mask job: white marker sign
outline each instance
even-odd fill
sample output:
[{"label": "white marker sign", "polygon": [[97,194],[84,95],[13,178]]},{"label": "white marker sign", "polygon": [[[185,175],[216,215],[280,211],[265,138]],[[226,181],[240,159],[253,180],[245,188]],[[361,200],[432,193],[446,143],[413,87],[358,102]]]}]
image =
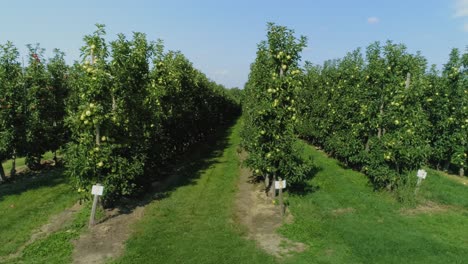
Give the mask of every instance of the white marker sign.
[{"label": "white marker sign", "polygon": [[104,186],[100,185],[93,185],[91,191],[92,195],[96,195],[101,196],[103,195]]},{"label": "white marker sign", "polygon": [[421,179],[425,179],[427,175],[427,172],[425,170],[421,169],[417,171],[417,177]]},{"label": "white marker sign", "polygon": [[275,189],[282,189],[286,188],[286,180],[281,180],[283,181],[275,181]]}]

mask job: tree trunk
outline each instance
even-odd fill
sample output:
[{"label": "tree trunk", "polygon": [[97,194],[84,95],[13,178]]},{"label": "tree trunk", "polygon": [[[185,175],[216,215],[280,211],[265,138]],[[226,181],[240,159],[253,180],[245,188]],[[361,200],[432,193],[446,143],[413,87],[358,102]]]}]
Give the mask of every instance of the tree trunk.
[{"label": "tree trunk", "polygon": [[116,104],[116,100],[114,95],[112,95],[112,111],[115,112],[117,105]]},{"label": "tree trunk", "polygon": [[53,159],[55,167],[57,164],[57,150],[54,150],[54,155]]},{"label": "tree trunk", "polygon": [[464,177],[464,169],[462,166],[459,170],[459,175],[460,177]]},{"label": "tree trunk", "polygon": [[447,160],[444,165],[443,171],[444,170],[446,172],[448,172],[450,164],[450,160]]},{"label": "tree trunk", "polygon": [[409,89],[411,79],[411,75],[408,71],[407,76],[407,78],[405,84],[405,88],[408,89]]},{"label": "tree trunk", "polygon": [[13,178],[16,174],[16,150],[13,150],[12,159],[12,165],[10,173],[10,178]]},{"label": "tree trunk", "polygon": [[264,182],[265,184],[265,189],[267,196],[269,196],[270,186],[270,182],[269,175],[266,175]]},{"label": "tree trunk", "polygon": [[101,139],[100,134],[100,129],[99,125],[96,125],[96,132],[95,130],[96,136],[96,145],[98,145],[99,147]]},{"label": "tree trunk", "polygon": [[370,137],[369,135],[366,141],[365,148],[365,152],[369,152],[370,148]]},{"label": "tree trunk", "polygon": [[270,185],[271,195],[272,199],[275,199],[276,197],[275,180],[276,180],[275,178],[277,177],[273,176],[271,180]]},{"label": "tree trunk", "polygon": [[[379,124],[378,133],[378,138],[380,139],[382,135],[383,130],[382,129],[382,124]],[[383,116],[384,111],[383,110],[384,105],[383,102],[382,102],[380,106],[380,116]]]},{"label": "tree trunk", "polygon": [[0,183],[6,180],[6,177],[5,172],[3,167],[3,163],[2,165],[1,161],[0,159]]}]

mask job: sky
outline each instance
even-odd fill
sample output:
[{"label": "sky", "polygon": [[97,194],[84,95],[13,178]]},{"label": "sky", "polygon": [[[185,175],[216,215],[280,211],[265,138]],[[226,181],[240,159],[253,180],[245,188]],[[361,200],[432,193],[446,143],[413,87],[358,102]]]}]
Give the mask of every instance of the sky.
[{"label": "sky", "polygon": [[108,40],[113,40],[119,32],[130,36],[132,32],[145,32],[149,40],[162,39],[169,50],[180,50],[199,69],[211,79],[228,87],[243,87],[247,80],[251,64],[255,58],[258,43],[266,38],[266,23],[271,22],[291,28],[299,35],[308,37],[308,47],[302,52],[302,59],[319,65],[328,59],[341,58],[348,52],[376,41],[384,42],[388,40],[405,44],[410,52],[421,51],[430,64],[441,66],[448,60],[448,54],[453,47],[463,50],[468,46],[468,0],[347,0],[290,0],[286,1],[272,0],[195,0],[191,1],[171,0],[130,0],[93,0],[68,1],[58,0],[0,0],[0,45],[11,40],[25,57],[27,43],[40,43],[46,50],[46,56],[50,56],[53,49],[58,48],[65,52],[68,63],[79,59],[83,36],[94,31],[96,22],[106,24]]}]

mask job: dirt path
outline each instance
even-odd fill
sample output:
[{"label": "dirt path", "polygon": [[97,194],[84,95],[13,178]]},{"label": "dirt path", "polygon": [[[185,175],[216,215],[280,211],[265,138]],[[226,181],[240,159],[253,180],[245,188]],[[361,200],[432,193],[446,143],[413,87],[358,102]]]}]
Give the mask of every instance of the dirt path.
[{"label": "dirt path", "polygon": [[[236,217],[240,223],[247,227],[248,233],[248,238],[256,241],[258,246],[270,254],[280,258],[285,257],[294,252],[301,252],[306,249],[306,245],[302,243],[294,242],[282,236],[275,231],[282,225],[283,220],[279,213],[279,208],[273,204],[273,201],[265,195],[262,184],[254,184],[250,182],[251,172],[246,168],[240,167],[240,179],[238,185],[238,192],[236,196]],[[288,211],[284,222],[292,222],[292,216]]]},{"label": "dirt path", "polygon": [[114,259],[120,256],[123,252],[125,248],[125,242],[130,236],[132,231],[132,227],[135,222],[142,218],[144,210],[144,206],[138,206],[132,209],[115,209],[107,211],[105,219],[81,235],[78,239],[73,242],[74,246],[73,256],[73,263],[78,264],[87,264],[104,263],[110,259]]}]

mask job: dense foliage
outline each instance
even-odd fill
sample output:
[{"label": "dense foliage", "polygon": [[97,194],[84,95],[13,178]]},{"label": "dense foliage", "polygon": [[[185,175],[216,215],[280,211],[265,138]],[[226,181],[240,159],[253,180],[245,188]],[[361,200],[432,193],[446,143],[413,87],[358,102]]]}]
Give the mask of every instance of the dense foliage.
[{"label": "dense foliage", "polygon": [[[19,60],[19,55],[18,51],[10,41],[4,45],[0,45],[0,132],[0,160],[15,157],[18,152],[24,145],[25,138],[24,113],[26,106],[24,102],[24,91],[22,83],[22,69]],[[0,163],[0,182],[5,178],[5,173],[2,165]],[[13,165],[12,174],[14,174],[15,170]]]},{"label": "dense foliage", "polygon": [[[131,40],[120,33],[113,42],[106,42],[104,25],[97,25],[97,31],[84,37],[84,45],[81,49],[81,60],[70,67],[66,65],[63,53],[55,49],[54,57],[48,60],[44,58],[44,50],[37,45],[29,45],[28,65],[23,67],[19,61],[19,53],[12,43],[2,44],[0,54],[0,160],[4,160],[25,155],[29,169],[39,169],[43,153],[65,147],[64,161],[75,188],[86,197],[92,184],[99,182],[105,186],[104,202],[109,203],[122,196],[133,194],[143,190],[159,177],[162,168],[192,145],[213,133],[217,128],[229,122],[240,114],[240,91],[230,91],[211,81],[194,67],[180,52],[165,51],[161,42],[148,42],[144,33],[134,33]],[[2,166],[0,172],[0,181],[6,178]]]},{"label": "dense foliage", "polygon": [[[30,169],[39,169],[42,155],[49,150],[55,151],[62,146],[66,139],[66,130],[64,126],[65,106],[65,101],[67,93],[67,82],[66,78],[67,68],[63,57],[63,53],[58,50],[54,51],[55,56],[47,63],[43,56],[43,50],[38,46],[28,45],[29,52],[28,56],[29,60],[27,67],[22,67],[19,61],[19,53],[12,43],[9,42],[1,47],[0,78],[1,84],[0,89],[0,160],[10,159],[14,161],[17,156],[26,156],[26,163]],[[5,178],[5,173],[1,166],[0,171],[1,178]],[[13,165],[11,175],[15,175],[15,166]]]},{"label": "dense foliage", "polygon": [[82,62],[74,66],[72,72],[73,79],[67,121],[71,129],[72,139],[67,148],[67,169],[79,191],[87,194],[92,184],[99,182],[105,186],[105,202],[111,202],[119,197],[136,193],[142,190],[158,177],[158,170],[194,143],[204,139],[219,126],[238,116],[238,105],[231,100],[224,88],[210,81],[201,73],[179,52],[165,52],[162,43],[147,42],[145,34],[135,32],[131,41],[120,33],[117,39],[109,44],[105,41],[105,27],[99,24],[95,33],[84,37],[85,45],[82,49]]},{"label": "dense foliage", "polygon": [[429,163],[436,165],[443,163],[461,169],[466,168],[467,138],[467,76],[466,65],[456,49],[452,52],[450,62],[446,64],[442,77],[433,67],[428,72],[425,58],[418,54],[410,54],[404,45],[388,42],[383,46],[376,42],[368,46],[365,58],[359,49],[346,55],[343,59],[328,61],[322,66],[307,64],[306,87],[301,93],[301,110],[303,117],[298,130],[302,136],[350,166],[364,171],[377,188],[386,187],[392,189],[407,182],[407,173]]},{"label": "dense foliage", "polygon": [[295,127],[298,121],[297,96],[299,91],[302,87],[302,72],[298,64],[300,60],[300,53],[306,45],[306,37],[296,38],[293,31],[281,26],[268,24],[268,40],[259,43],[256,61],[251,65],[251,72],[245,89],[243,109],[244,117],[244,125],[242,133],[243,145],[249,154],[245,162],[253,170],[254,175],[266,181],[267,189],[271,188],[273,180],[285,179],[291,184],[301,184],[310,174],[311,164],[302,160],[295,144],[296,140]]}]

